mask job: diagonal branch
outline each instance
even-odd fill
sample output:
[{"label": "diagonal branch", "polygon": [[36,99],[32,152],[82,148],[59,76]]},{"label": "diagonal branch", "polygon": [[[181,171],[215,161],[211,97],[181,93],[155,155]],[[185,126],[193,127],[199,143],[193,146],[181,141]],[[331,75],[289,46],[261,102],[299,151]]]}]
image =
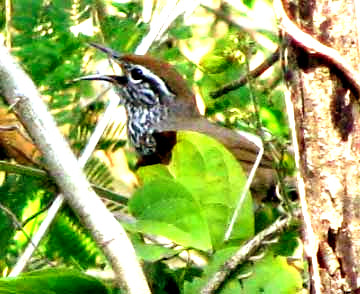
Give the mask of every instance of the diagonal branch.
[{"label": "diagonal branch", "polygon": [[[231,273],[241,264],[247,260],[263,245],[265,241],[274,236],[274,234],[278,233],[288,227],[292,220],[292,217],[285,217],[287,218],[277,220],[271,225],[267,228],[260,232],[250,240],[245,243],[230,259],[226,261],[219,271],[216,272],[201,291],[201,294],[210,294],[215,292],[222,284]],[[298,215],[298,213],[295,214]]]},{"label": "diagonal branch", "polygon": [[[0,171],[22,175],[29,176],[35,178],[46,180],[51,180],[49,174],[45,170],[34,167],[27,166],[6,161],[0,160]],[[95,192],[101,197],[122,204],[126,205],[130,196],[125,194],[121,195],[109,189],[90,183]]]},{"label": "diagonal branch", "polygon": [[60,133],[32,81],[16,63],[6,48],[0,45],[0,84],[6,99],[10,104],[42,153],[44,158],[45,166],[61,190],[65,198],[87,227],[96,241],[103,249],[105,255],[111,264],[116,275],[119,284],[125,288],[129,293],[137,294],[150,292],[143,273],[136,257],[135,251],[125,231],[108,210],[92,189],[82,172],[76,159],[65,140]]},{"label": "diagonal branch", "polygon": [[249,79],[253,79],[258,77],[274,64],[278,60],[280,55],[280,51],[278,47],[277,50],[271,54],[268,58],[265,59],[263,63],[259,65],[259,66],[248,73],[241,77],[237,80],[231,82],[225,85],[221,88],[217,90],[210,93],[211,98],[217,98],[241,87],[247,83]]}]

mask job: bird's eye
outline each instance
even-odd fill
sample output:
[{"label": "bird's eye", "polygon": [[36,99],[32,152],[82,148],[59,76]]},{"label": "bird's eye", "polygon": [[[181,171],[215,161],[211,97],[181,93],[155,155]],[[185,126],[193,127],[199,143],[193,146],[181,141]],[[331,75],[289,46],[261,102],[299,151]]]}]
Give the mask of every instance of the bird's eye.
[{"label": "bird's eye", "polygon": [[137,67],[133,67],[135,68],[131,69],[130,74],[132,79],[136,81],[142,80],[144,77],[144,75],[141,69]]}]

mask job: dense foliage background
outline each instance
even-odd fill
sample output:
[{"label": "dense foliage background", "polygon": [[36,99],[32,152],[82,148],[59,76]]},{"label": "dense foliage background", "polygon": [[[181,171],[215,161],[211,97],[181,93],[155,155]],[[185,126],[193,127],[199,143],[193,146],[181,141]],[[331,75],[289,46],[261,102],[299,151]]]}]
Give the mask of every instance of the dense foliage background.
[{"label": "dense foliage background", "polygon": [[[100,187],[109,189],[115,193],[104,198],[109,208],[128,229],[138,254],[142,261],[154,293],[197,293],[219,266],[239,248],[241,244],[269,225],[285,212],[282,201],[264,192],[259,199],[253,199],[249,193],[242,209],[230,242],[223,242],[223,236],[241,190],[245,182],[244,172],[229,152],[213,139],[200,135],[181,133],[170,164],[147,167],[136,171],[140,185],[134,175],[136,159],[133,149],[126,144],[124,110],[119,106],[119,115],[109,127],[85,169],[90,181]],[[283,72],[279,62],[274,64],[259,78],[255,79],[248,73],[276,51],[279,41],[270,1],[263,0],[243,1],[243,3],[211,2],[206,6],[198,6],[193,13],[176,19],[166,34],[151,47],[150,54],[166,60],[175,66],[202,99],[204,105],[199,104],[205,115],[223,125],[259,134],[260,127],[268,133],[268,141],[282,151],[289,138],[282,89]],[[111,91],[104,93],[107,86],[100,83],[72,82],[75,78],[98,71],[110,73],[114,70],[104,56],[88,45],[89,41],[103,44],[120,52],[132,52],[149,30],[149,22],[144,22],[142,2],[133,1],[38,1],[16,0],[11,3],[11,15],[5,13],[5,2],[1,3],[0,24],[3,38],[11,48],[13,54],[35,83],[75,153],[80,154],[93,130]],[[8,274],[39,225],[56,194],[56,189],[49,178],[27,175],[20,168],[17,173],[2,171],[0,191],[0,271],[4,277]],[[245,262],[222,288],[221,293],[295,293],[303,288],[300,269],[287,262],[297,247],[297,228],[295,226],[281,233],[278,241],[263,248],[263,259]],[[27,271],[57,266],[63,266],[65,278],[68,268],[84,271],[91,269],[107,272],[109,268],[102,254],[71,210],[66,206],[54,223],[49,233],[30,261]],[[239,77],[246,78],[246,84],[216,99],[211,98],[211,93]],[[278,167],[280,175],[287,174],[292,165],[282,156]],[[165,236],[175,243],[171,246],[164,246],[151,238],[155,235]],[[164,3],[157,0],[153,20]],[[129,213],[137,219],[136,223],[124,220]],[[124,196],[132,196],[128,204],[118,200]],[[192,256],[198,256],[203,262],[195,263]],[[289,195],[285,189],[283,198]],[[88,279],[79,275],[79,280]],[[9,107],[3,102],[4,110]],[[185,251],[190,257],[183,256]]]}]

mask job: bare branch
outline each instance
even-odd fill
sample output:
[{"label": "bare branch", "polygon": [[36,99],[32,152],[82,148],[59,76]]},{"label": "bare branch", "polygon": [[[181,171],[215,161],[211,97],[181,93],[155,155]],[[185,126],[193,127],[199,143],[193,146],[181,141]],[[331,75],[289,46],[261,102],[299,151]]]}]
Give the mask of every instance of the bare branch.
[{"label": "bare branch", "polygon": [[200,4],[200,0],[195,0],[190,2],[186,0],[181,0],[179,1],[164,1],[165,4],[158,15],[151,20],[150,25],[150,30],[137,47],[135,51],[136,54],[142,55],[146,53],[155,40],[159,40],[167,30],[175,19],[179,16],[185,13],[191,14],[194,9]]},{"label": "bare branch", "polygon": [[209,294],[214,293],[218,289],[228,276],[234,270],[251,256],[263,245],[265,241],[272,237],[276,233],[281,231],[289,225],[292,219],[291,217],[286,217],[286,218],[275,221],[272,225],[260,232],[254,237],[243,245],[221,268],[220,270],[216,272],[213,276],[208,282],[206,286],[201,290],[201,294]]},{"label": "bare branch", "polygon": [[265,59],[263,63],[259,65],[259,66],[237,80],[231,82],[219,89],[210,93],[211,98],[216,98],[226,94],[231,91],[235,90],[246,84],[248,82],[249,78],[250,80],[258,77],[274,64],[279,58],[279,53],[280,51],[278,47],[277,50],[273,53],[267,58]]},{"label": "bare branch", "polygon": [[75,157],[65,140],[60,133],[51,115],[48,111],[32,81],[16,63],[5,47],[0,46],[0,81],[4,96],[10,105],[14,105],[14,110],[25,127],[43,154],[45,165],[61,190],[67,201],[80,217],[96,241],[102,248],[112,266],[120,285],[130,293],[150,293],[144,275],[136,257],[135,251],[125,231],[108,210],[92,189],[82,172]]}]

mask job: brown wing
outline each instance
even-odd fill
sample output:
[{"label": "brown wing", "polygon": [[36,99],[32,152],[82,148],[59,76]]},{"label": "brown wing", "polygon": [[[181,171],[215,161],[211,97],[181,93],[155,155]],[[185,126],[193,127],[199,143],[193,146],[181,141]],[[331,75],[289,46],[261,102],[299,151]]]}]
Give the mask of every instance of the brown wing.
[{"label": "brown wing", "polygon": [[[226,147],[235,157],[239,161],[246,172],[249,173],[256,159],[259,149],[257,145],[249,140],[247,137],[240,134],[235,131],[209,122],[206,118],[200,117],[194,117],[189,119],[173,120],[170,119],[167,121],[160,124],[159,128],[164,131],[174,131],[185,130],[199,132],[210,136],[216,139]],[[273,166],[273,162],[271,158],[268,154],[264,154],[263,158],[257,171],[256,176],[252,184],[252,188],[262,190],[268,188],[276,183],[276,174]]]}]

